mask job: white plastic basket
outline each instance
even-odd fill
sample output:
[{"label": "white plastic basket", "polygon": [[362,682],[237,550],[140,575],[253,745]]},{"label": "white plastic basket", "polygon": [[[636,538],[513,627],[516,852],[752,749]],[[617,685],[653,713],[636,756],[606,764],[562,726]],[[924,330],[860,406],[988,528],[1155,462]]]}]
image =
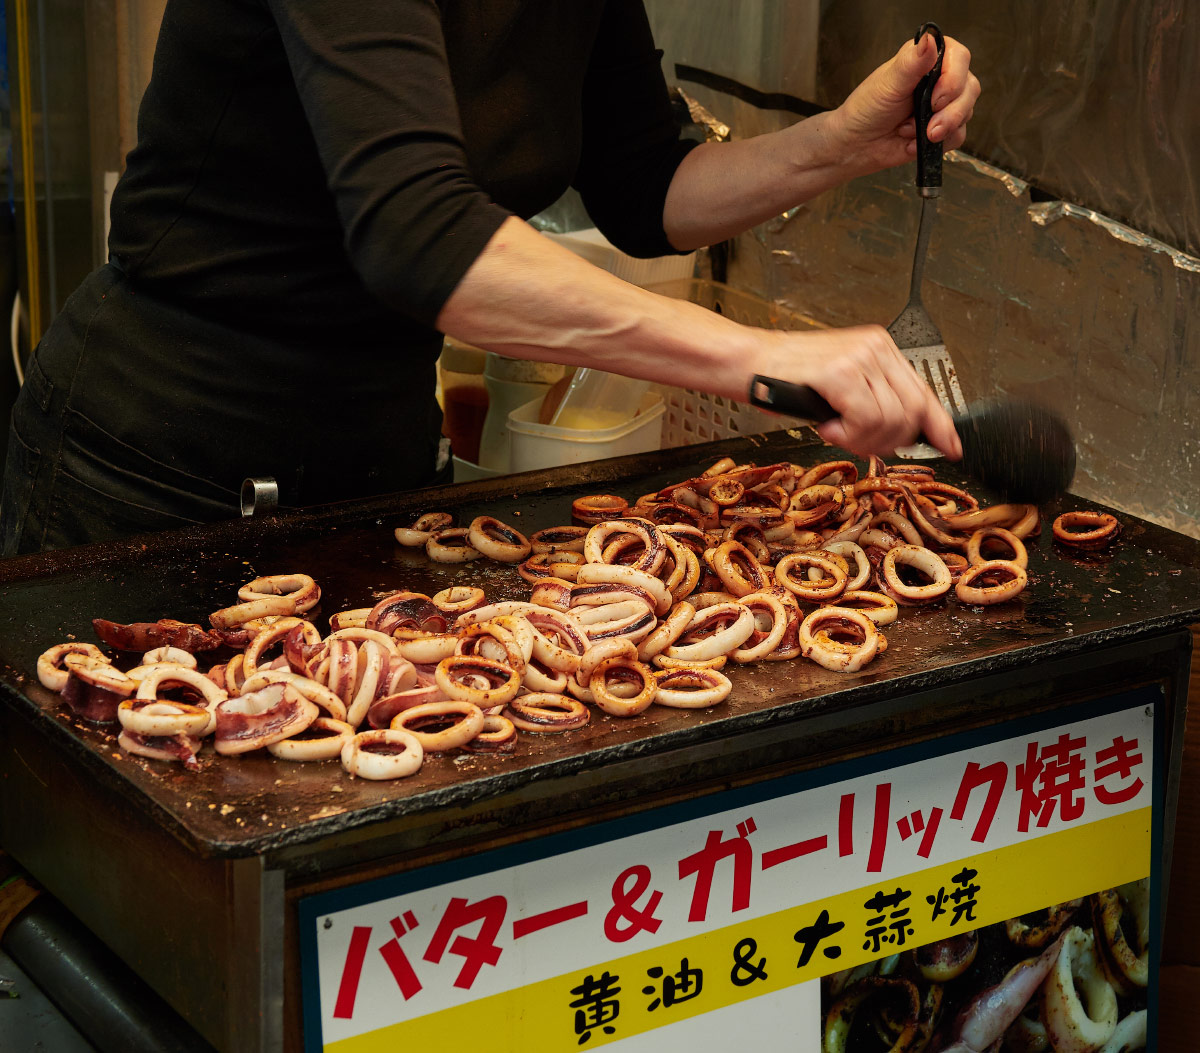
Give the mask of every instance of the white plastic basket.
[{"label": "white plastic basket", "polygon": [[[746,403],[695,390],[659,385],[666,408],[662,432],[662,448],[668,448],[777,430],[788,425],[787,419],[766,412]],[[647,286],[651,291],[698,304],[743,324],[764,328],[793,330],[819,328],[814,320],[753,295],[707,279],[690,278],[657,283]]]}]

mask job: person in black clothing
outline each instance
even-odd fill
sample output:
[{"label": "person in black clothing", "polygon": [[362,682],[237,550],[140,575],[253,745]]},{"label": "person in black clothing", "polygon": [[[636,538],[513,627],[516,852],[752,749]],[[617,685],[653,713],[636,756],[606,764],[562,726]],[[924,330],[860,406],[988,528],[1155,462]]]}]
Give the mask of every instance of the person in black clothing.
[{"label": "person in black clothing", "polygon": [[[744,399],[754,372],[810,383],[842,414],[819,429],[827,440],[860,452],[887,452],[922,432],[951,457],[960,452],[951,421],[878,325],[800,334],[747,328],[692,304],[640,291],[562,250],[524,223],[574,185],[600,230],[623,251],[643,258],[717,243],[852,177],[909,161],[915,154],[910,92],[935,59],[932,39],[906,44],[835,110],[742,143],[680,142],[642,0],[185,0],[168,0],[134,148],[113,198],[109,260],[75,292],[32,356],[13,416],[0,517],[4,554],[71,545],[234,516],[245,476],[274,476],[284,505],[301,506],[420,487],[445,476],[433,382],[443,333],[504,355],[590,366]],[[951,149],[961,144],[979,90],[965,47],[948,37],[928,135]]]}]

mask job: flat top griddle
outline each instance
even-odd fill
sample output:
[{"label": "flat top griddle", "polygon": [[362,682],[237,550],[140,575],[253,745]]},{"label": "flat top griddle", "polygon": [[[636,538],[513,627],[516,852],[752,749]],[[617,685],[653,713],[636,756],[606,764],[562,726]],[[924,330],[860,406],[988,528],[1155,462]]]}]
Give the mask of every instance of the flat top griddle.
[{"label": "flat top griddle", "polygon": [[[122,753],[113,733],[81,724],[35,678],[35,659],[47,646],[70,639],[95,640],[89,620],[97,616],[124,622],[170,617],[206,624],[209,612],[236,601],[237,588],[257,575],[300,571],[314,576],[323,589],[322,605],[310,615],[325,632],[329,613],[368,605],[400,587],[430,593],[457,583],[479,584],[491,598],[528,598],[528,586],[509,568],[483,560],[459,566],[437,565],[395,543],[392,530],[427,510],[449,510],[464,524],[478,514],[491,514],[527,532],[569,522],[573,497],[609,491],[630,499],[698,473],[722,455],[765,464],[788,459],[807,466],[845,455],[807,433],[780,432],[324,508],[293,515],[233,522],[0,562],[0,702],[35,724],[48,743],[130,798],[186,844],[203,855],[243,856],[303,845],[366,823],[445,808],[513,789],[534,779],[629,760],[866,703],[1175,628],[1200,620],[1200,542],[1119,513],[1125,532],[1109,551],[1081,557],[1055,546],[1048,524],[1060,510],[1099,507],[1069,496],[1045,509],[1042,535],[1030,540],[1030,586],[1017,601],[989,609],[967,608],[952,598],[927,608],[903,609],[899,622],[887,628],[888,650],[857,675],[833,674],[803,659],[734,668],[731,700],[707,711],[652,708],[635,720],[618,720],[595,711],[589,726],[563,735],[523,735],[514,754],[430,756],[417,776],[378,784],[347,776],[336,761],[296,765],[264,754],[221,758],[206,748],[200,773]],[[939,480],[967,486],[952,464],[936,462]]]}]

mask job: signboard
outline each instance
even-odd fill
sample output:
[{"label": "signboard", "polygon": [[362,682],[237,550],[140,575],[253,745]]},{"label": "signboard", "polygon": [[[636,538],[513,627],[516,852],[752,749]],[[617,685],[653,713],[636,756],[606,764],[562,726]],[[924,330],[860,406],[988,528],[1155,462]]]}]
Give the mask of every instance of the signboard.
[{"label": "signboard", "polygon": [[[927,1052],[983,1050],[1034,1011],[1055,983],[1054,1024],[1078,1023],[1070,1014],[1096,1014],[1094,1034],[1153,1023],[1155,933],[1161,808],[1156,719],[1164,708],[1159,688],[1145,688],[1082,706],[893,751],[306,898],[299,904],[306,1050],[355,1053],[422,1047],[526,1051],[616,1047],[624,1051],[728,1050],[752,1035],[756,1049],[890,1049],[906,1030],[915,1029]],[[877,1032],[875,1045],[854,1033],[868,1027]]]}]

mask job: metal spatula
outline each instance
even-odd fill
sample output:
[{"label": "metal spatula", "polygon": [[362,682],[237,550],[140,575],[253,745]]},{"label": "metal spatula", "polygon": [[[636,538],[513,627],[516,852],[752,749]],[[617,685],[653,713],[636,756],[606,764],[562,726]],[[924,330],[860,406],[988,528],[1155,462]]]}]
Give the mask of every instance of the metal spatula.
[{"label": "metal spatula", "polygon": [[924,264],[942,185],[942,142],[929,142],[926,132],[932,113],[931,94],[941,72],[944,44],[942,33],[936,24],[929,22],[921,26],[914,37],[914,44],[928,31],[937,43],[937,60],[914,92],[914,110],[917,140],[917,186],[921,201],[921,216],[914,257],[908,303],[900,314],[888,327],[889,334],[920,375],[928,382],[951,415],[963,415],[967,407],[954,365],[938,328],[924,307],[921,297]]}]

